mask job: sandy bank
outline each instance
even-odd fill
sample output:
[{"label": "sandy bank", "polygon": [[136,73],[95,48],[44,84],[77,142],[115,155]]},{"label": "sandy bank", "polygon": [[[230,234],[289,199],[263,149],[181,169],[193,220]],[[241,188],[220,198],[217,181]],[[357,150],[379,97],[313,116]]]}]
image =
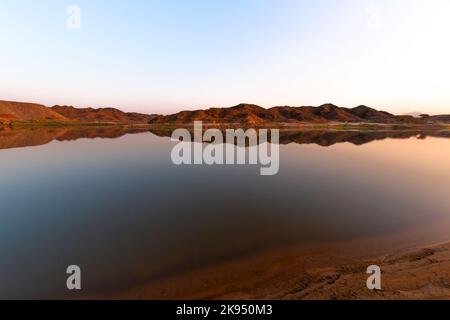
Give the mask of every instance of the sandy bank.
[{"label": "sandy bank", "polygon": [[[390,254],[379,255],[374,258],[368,258],[366,253],[379,254],[384,251],[372,250],[368,242],[357,249],[351,244],[339,245],[323,245],[306,248],[287,248],[274,250],[249,257],[196,270],[149,283],[112,295],[92,296],[88,298],[139,299],[222,299],[228,300],[255,299],[335,299],[342,300],[365,299],[450,299],[450,242],[430,246],[399,250],[392,249]],[[382,270],[382,291],[371,291],[366,288],[367,267],[374,264],[379,265]]]}]

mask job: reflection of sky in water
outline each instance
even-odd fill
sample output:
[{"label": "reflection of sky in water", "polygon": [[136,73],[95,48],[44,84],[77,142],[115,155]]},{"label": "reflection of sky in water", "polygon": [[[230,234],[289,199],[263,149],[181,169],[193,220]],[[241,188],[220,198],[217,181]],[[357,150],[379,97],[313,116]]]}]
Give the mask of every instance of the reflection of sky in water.
[{"label": "reflection of sky in water", "polygon": [[448,192],[450,185],[450,140],[438,138],[378,141],[358,147],[350,144],[340,144],[327,148],[311,145],[289,144],[281,147],[280,175],[261,178],[258,166],[173,166],[170,160],[171,141],[144,133],[113,139],[79,140],[75,142],[53,142],[44,146],[0,151],[0,204],[0,269],[2,276],[1,298],[63,296],[66,276],[65,269],[70,264],[81,265],[83,272],[83,286],[86,292],[114,290],[192,267],[277,245],[348,239],[397,232],[410,228],[418,228],[436,221],[448,222],[450,210]]}]

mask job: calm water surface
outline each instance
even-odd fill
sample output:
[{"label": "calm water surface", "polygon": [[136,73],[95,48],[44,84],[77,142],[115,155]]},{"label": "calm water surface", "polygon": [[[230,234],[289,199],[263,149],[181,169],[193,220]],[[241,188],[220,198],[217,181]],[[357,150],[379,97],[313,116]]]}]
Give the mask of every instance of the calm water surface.
[{"label": "calm water surface", "polygon": [[101,135],[85,132],[71,133],[24,131],[19,134],[0,131],[0,271],[1,277],[0,298],[65,298],[66,266],[74,264],[83,269],[83,289],[91,294],[116,292],[138,284],[206,265],[278,246],[345,240],[400,233],[406,230],[419,230],[439,223],[446,232],[436,232],[427,242],[450,238],[450,139],[443,137],[427,137],[411,135],[397,139],[378,137],[372,141],[364,136],[346,138],[330,136],[297,137],[280,146],[280,173],[276,176],[259,176],[259,166],[174,166],[169,158],[173,144],[169,139],[149,132]]}]

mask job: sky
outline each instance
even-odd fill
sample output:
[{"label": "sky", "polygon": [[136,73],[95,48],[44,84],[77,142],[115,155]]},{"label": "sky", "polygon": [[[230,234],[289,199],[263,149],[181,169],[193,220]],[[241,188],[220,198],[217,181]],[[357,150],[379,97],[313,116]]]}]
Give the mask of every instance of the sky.
[{"label": "sky", "polygon": [[[450,0],[127,0],[0,0],[0,99],[42,103],[49,106],[57,104],[85,107],[115,107],[128,111],[169,114],[177,111],[213,107],[226,107],[244,103],[252,103],[267,107],[282,105],[298,106],[331,103],[344,107],[354,107],[362,104],[400,114],[415,111],[433,114],[450,113]],[[80,9],[79,20],[75,11],[67,10],[72,4]]]}]

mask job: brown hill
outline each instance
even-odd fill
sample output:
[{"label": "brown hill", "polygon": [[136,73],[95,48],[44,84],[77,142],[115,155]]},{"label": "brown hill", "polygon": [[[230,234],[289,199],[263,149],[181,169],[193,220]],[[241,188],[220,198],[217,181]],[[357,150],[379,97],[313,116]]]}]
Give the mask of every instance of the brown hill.
[{"label": "brown hill", "polygon": [[332,104],[327,104],[317,107],[298,107],[282,106],[265,109],[257,105],[245,104],[241,104],[237,106],[229,108],[214,108],[205,110],[187,111],[180,112],[172,115],[155,117],[149,120],[150,123],[172,123],[185,124],[200,120],[206,123],[232,123],[261,124],[273,122],[286,123],[306,122],[311,123],[327,123],[331,122],[352,123],[381,123],[385,124],[404,123],[422,124],[425,123],[423,119],[419,119],[409,116],[396,116],[384,111],[380,111],[364,106],[359,106],[353,109],[345,108],[341,108]]},{"label": "brown hill", "polygon": [[58,105],[51,108],[54,111],[58,113],[71,120],[79,122],[102,123],[147,123],[153,116],[137,113],[126,113],[120,110],[113,108],[102,108],[98,109],[88,108],[77,108],[70,106],[58,106]]},{"label": "brown hill", "polygon": [[323,123],[331,121],[346,122],[352,122],[359,121],[359,119],[346,111],[332,104],[326,104],[319,107],[291,107],[287,106],[281,107],[275,107],[268,110],[268,111],[272,116],[274,121],[279,122],[300,122]]},{"label": "brown hill", "polygon": [[151,123],[191,123],[194,121],[201,121],[209,123],[237,123],[258,124],[273,120],[269,116],[266,109],[255,105],[247,104],[242,104],[237,106],[229,108],[213,108],[205,110],[187,111],[183,111],[172,115],[155,117],[151,121]]},{"label": "brown hill", "polygon": [[383,123],[387,123],[392,122],[396,119],[394,115],[384,111],[379,111],[375,109],[365,106],[362,105],[352,109],[346,109],[348,112],[357,117],[364,120],[372,122]]},{"label": "brown hill", "polygon": [[31,103],[14,102],[6,101],[0,101],[0,122],[19,121],[35,121],[40,122],[63,121],[68,121],[68,119],[62,115],[42,105]]},{"label": "brown hill", "polygon": [[426,118],[427,123],[428,122],[439,123],[450,123],[450,115],[437,115],[435,116],[431,116]]}]

